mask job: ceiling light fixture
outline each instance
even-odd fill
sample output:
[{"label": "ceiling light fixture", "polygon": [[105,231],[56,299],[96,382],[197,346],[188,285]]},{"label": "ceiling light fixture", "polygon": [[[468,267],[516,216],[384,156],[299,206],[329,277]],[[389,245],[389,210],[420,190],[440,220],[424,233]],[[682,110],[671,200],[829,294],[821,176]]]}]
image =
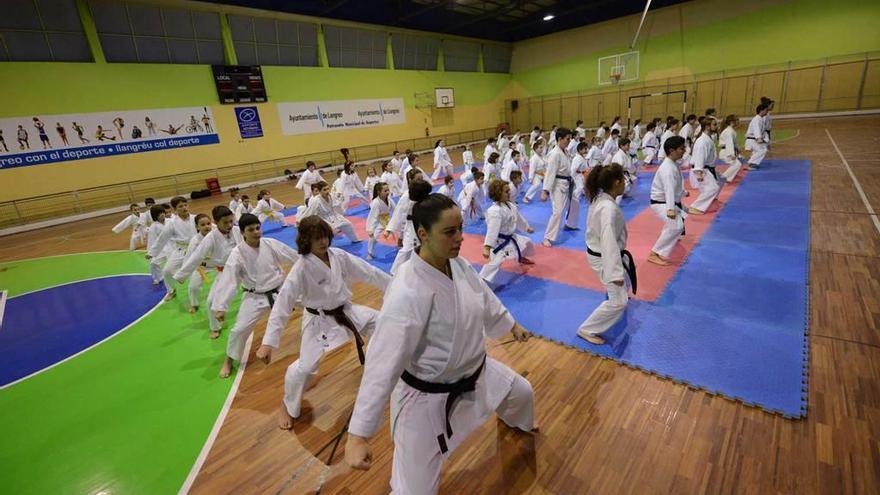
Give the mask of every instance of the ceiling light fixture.
[{"label": "ceiling light fixture", "polygon": [[543,17],[544,22],[545,21],[549,21],[555,18],[555,15],[552,14],[548,14]]}]

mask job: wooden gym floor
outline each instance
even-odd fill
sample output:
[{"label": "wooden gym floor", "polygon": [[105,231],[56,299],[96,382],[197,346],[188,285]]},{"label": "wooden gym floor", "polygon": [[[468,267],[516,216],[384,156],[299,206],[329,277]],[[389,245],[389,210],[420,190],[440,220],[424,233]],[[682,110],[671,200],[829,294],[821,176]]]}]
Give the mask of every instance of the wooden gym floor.
[{"label": "wooden gym floor", "polygon": [[[527,376],[535,388],[537,418],[543,431],[535,437],[513,432],[494,419],[486,423],[445,463],[440,493],[880,493],[880,236],[826,130],[836,143],[874,208],[880,206],[880,116],[773,122],[775,128],[797,128],[798,137],[776,145],[768,157],[812,160],[809,408],[806,420],[789,420],[536,338],[525,344],[490,344],[490,354]],[[245,371],[238,393],[191,491],[195,493],[314,493],[373,494],[388,493],[391,451],[388,421],[373,440],[374,468],[366,473],[350,471],[343,463],[344,436],[330,468],[324,469],[330,449],[325,449],[317,462],[313,456],[342,430],[350,413],[360,376],[354,350],[348,345],[324,359],[317,385],[306,393],[304,418],[291,433],[277,429],[275,415],[281,399],[284,370],[297,356],[301,312],[296,311],[272,364],[252,363]],[[0,261],[69,253],[127,249],[128,235],[114,236],[110,231],[121,213],[1,238]],[[294,205],[302,197],[287,183],[269,187],[280,202]],[[379,308],[382,294],[368,287],[357,287],[355,301]],[[190,211],[208,211],[218,200],[193,200]],[[261,338],[265,324],[259,324],[254,339]]]}]

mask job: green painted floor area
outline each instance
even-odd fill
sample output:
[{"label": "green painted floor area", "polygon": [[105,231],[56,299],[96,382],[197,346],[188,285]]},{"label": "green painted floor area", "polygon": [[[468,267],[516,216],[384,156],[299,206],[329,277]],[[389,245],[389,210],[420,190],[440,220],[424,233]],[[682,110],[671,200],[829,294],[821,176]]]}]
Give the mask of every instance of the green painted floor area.
[{"label": "green painted floor area", "polygon": [[[209,340],[205,315],[188,315],[184,287],[175,300],[160,307],[122,333],[68,361],[0,391],[0,486],[5,494],[88,493],[164,494],[178,492],[207,438],[233,383],[232,379],[221,380],[216,377],[225,353],[225,336],[234,319],[237,305],[232,309],[220,340]],[[115,252],[66,256],[0,264],[0,287],[10,290],[10,296],[81,279],[127,273],[149,273],[143,253]],[[207,296],[207,288],[202,289],[202,299]]]}]

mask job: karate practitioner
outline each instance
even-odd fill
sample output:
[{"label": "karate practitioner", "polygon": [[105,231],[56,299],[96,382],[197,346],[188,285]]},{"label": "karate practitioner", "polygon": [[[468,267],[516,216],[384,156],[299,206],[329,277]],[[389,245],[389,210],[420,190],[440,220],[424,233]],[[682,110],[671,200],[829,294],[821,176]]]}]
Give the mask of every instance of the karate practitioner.
[{"label": "karate practitioner", "polygon": [[228,207],[230,211],[235,212],[241,204],[241,194],[238,188],[232,188],[230,192],[231,199]]},{"label": "karate practitioner", "polygon": [[258,218],[251,214],[244,214],[238,223],[244,240],[233,248],[220,275],[215,282],[216,287],[211,310],[215,312],[215,318],[222,324],[229,306],[236,294],[239,284],[243,287],[241,302],[235,323],[228,337],[226,356],[219,374],[219,378],[228,378],[233,368],[234,362],[242,360],[245,345],[257,322],[269,312],[285,278],[285,271],[282,265],[293,265],[299,258],[299,254],[280,241],[262,236],[261,224]]},{"label": "karate practitioner", "polygon": [[606,134],[607,130],[606,123],[605,121],[601,121],[598,126],[596,130],[595,137],[602,139],[604,141]]},{"label": "karate practitioner", "polygon": [[189,212],[187,199],[179,195],[171,199],[171,206],[176,214],[167,219],[166,215],[165,223],[161,233],[156,243],[156,249],[161,250],[167,248],[167,260],[162,273],[167,291],[164,301],[168,301],[176,296],[176,288],[173,276],[181,266],[186,256],[186,250],[192,237],[197,233],[194,218]]},{"label": "karate practitioner", "polygon": [[522,169],[521,164],[522,156],[518,150],[511,150],[508,160],[503,165],[500,174],[501,180],[508,182],[510,181],[510,175],[512,171],[521,171]]},{"label": "karate practitioner", "polygon": [[462,188],[466,187],[468,183],[473,182],[474,178],[474,173],[480,170],[476,166],[472,166],[469,171],[468,169],[460,175],[459,179],[462,185]]},{"label": "karate practitioner", "polygon": [[483,206],[486,201],[484,192],[487,188],[485,185],[485,177],[483,172],[478,171],[474,173],[474,181],[470,183],[459,193],[458,200],[458,204],[461,205],[464,223],[468,225],[477,222],[479,219],[484,217]]},{"label": "karate practitioner", "polygon": [[267,190],[261,190],[258,194],[257,199],[257,203],[254,208],[254,212],[262,222],[269,220],[280,222],[284,228],[289,226],[282,212],[285,206],[271,197],[271,192]]},{"label": "karate practitioner", "polygon": [[[393,155],[389,163],[390,163],[391,167],[391,171],[398,175],[398,177],[401,177],[400,172],[402,165],[402,160],[400,157],[400,153],[398,150],[394,150]],[[383,164],[383,173],[385,168]]]},{"label": "karate practitioner", "polygon": [[667,121],[667,126],[663,132],[660,139],[660,145],[658,157],[661,162],[666,158],[665,144],[666,140],[672,137],[677,135],[678,131],[679,120],[673,117]]},{"label": "karate practitioner", "polygon": [[463,163],[466,170],[473,166],[475,162],[475,158],[473,153],[471,150],[470,144],[466,144],[463,151],[462,156]]},{"label": "karate practitioner", "polygon": [[632,255],[626,250],[627,230],[623,213],[614,198],[622,195],[625,187],[624,170],[618,163],[592,169],[587,179],[587,193],[590,200],[586,232],[587,260],[607,290],[607,299],[600,304],[580,326],[577,331],[577,335],[595,345],[601,345],[606,342],[602,335],[618,321],[624,313],[628,300],[627,285],[631,286],[635,294],[637,283],[635,278],[636,269]]},{"label": "karate practitioner", "polygon": [[574,137],[578,139],[578,140],[586,138],[586,130],[583,126],[583,120],[577,120],[576,125],[573,131],[574,133]]},{"label": "karate practitioner", "polygon": [[495,139],[489,138],[483,152],[483,168],[485,168],[485,164],[488,160],[490,156],[494,153],[498,154],[500,157],[500,154],[495,146]]},{"label": "karate practitioner", "polygon": [[346,162],[343,167],[341,178],[342,178],[341,188],[342,198],[341,208],[344,213],[349,208],[351,199],[354,197],[361,199],[365,204],[369,204],[369,201],[363,192],[365,187],[355,170],[352,162]]},{"label": "karate practitioner", "polygon": [[565,152],[571,138],[571,131],[565,128],[560,128],[557,133],[558,138],[557,146],[550,151],[546,159],[547,165],[542,194],[541,202],[551,198],[552,212],[545,231],[543,245],[547,247],[552,247],[552,243],[557,240],[564,214],[568,213],[565,229],[575,230],[579,209],[579,204],[571,199],[574,187],[570,169],[571,161]]},{"label": "karate practitioner", "polygon": [[[366,229],[368,236],[368,249],[367,260],[372,260],[375,256],[374,250],[377,238],[384,232],[388,225],[395,208],[395,204],[390,196],[390,189],[386,183],[379,182],[374,187],[373,199],[371,203],[370,210],[367,220]],[[388,234],[384,236],[387,238]]]},{"label": "karate practitioner", "polygon": [[638,177],[638,168],[630,154],[631,142],[628,138],[621,138],[618,143],[619,149],[612,158],[611,163],[621,165],[624,173],[625,185],[623,193],[614,198],[619,205],[622,197],[631,197],[636,188]]},{"label": "karate practitioner", "polygon": [[[175,280],[181,283],[193,274],[200,267],[216,270],[218,280],[232,251],[243,240],[240,228],[234,225],[235,219],[235,214],[223,205],[212,208],[212,214],[216,227],[209,232],[198,246],[186,259],[174,276]],[[222,325],[211,308],[216,297],[219,284],[216,279],[210,290],[206,300],[207,314],[211,340],[219,337]]]},{"label": "karate practitioner", "polygon": [[333,228],[335,234],[341,234],[347,237],[351,243],[355,243],[360,242],[355,233],[354,228],[350,221],[345,218],[342,213],[340,204],[335,201],[330,194],[330,186],[324,182],[317,184],[320,194],[311,198],[308,205],[302,215],[302,219],[314,215],[319,216]]},{"label": "karate practitioner", "polygon": [[164,229],[165,223],[165,209],[159,205],[153,205],[150,209],[150,213],[152,221],[149,227],[149,231],[147,235],[147,251],[145,257],[150,263],[150,269],[153,285],[156,286],[162,281],[162,264],[167,258],[167,250],[165,245],[159,245],[159,239]]},{"label": "karate practitioner", "polygon": [[387,184],[389,186],[392,196],[397,197],[404,193],[404,185],[403,181],[398,174],[393,171],[393,166],[391,162],[385,162],[382,167],[383,172],[379,179],[383,183]]},{"label": "karate practitioner", "polygon": [[602,153],[603,142],[601,138],[593,136],[589,149],[585,157],[587,167],[591,169],[602,165],[604,161],[604,157]]},{"label": "karate practitioner", "polygon": [[376,174],[375,168],[369,168],[367,173],[367,177],[364,183],[364,193],[368,196],[370,202],[374,198],[373,194],[376,184],[380,182],[380,178]]},{"label": "karate practitioner", "polygon": [[753,170],[759,168],[768,151],[768,145],[765,140],[766,134],[766,130],[764,126],[768,109],[767,105],[762,103],[757,106],[755,115],[750,122],[745,139],[745,149],[751,151],[751,154],[748,163],[747,170]]},{"label": "karate practitioner", "polygon": [[765,96],[761,96],[761,103],[767,105],[767,112],[764,118],[764,139],[769,151],[771,144],[772,118],[771,114],[773,110],[775,105],[775,101]]},{"label": "karate practitioner", "polygon": [[677,161],[683,157],[685,150],[684,139],[679,136],[671,136],[665,141],[664,146],[666,157],[656,172],[651,186],[650,199],[651,208],[660,219],[664,222],[662,230],[647,259],[651,263],[663,266],[669,265],[667,258],[684,230],[684,221],[686,214],[682,206],[681,200],[685,194],[682,177]]},{"label": "karate practitioner", "polygon": [[415,174],[409,184],[408,194],[403,197],[392,215],[391,221],[386,228],[386,238],[389,232],[402,232],[399,242],[400,247],[394,261],[390,272],[392,276],[396,274],[400,266],[410,259],[418,244],[418,240],[412,220],[412,210],[415,205],[426,198],[431,194],[431,185],[422,179],[420,174]]},{"label": "karate practitioner", "polygon": [[483,267],[480,272],[480,277],[490,284],[494,282],[501,265],[506,259],[515,259],[521,264],[530,265],[535,263],[526,257],[534,254],[534,247],[532,242],[528,237],[517,234],[517,230],[524,231],[531,234],[534,230],[520,212],[516,204],[511,201],[510,190],[508,183],[496,179],[489,184],[489,197],[494,202],[488,209],[486,213],[486,220],[487,230],[484,242],[483,257],[489,261]]},{"label": "karate practitioner", "polygon": [[387,402],[391,397],[391,420],[394,449],[391,480],[391,492],[402,494],[435,494],[439,488],[442,462],[495,412],[506,425],[528,432],[537,430],[533,410],[533,390],[528,381],[503,364],[486,355],[486,337],[499,338],[512,332],[515,340],[524,341],[529,337],[466,260],[458,256],[463,237],[461,213],[453,201],[435,193],[414,208],[413,215],[421,245],[418,255],[404,265],[388,287],[367,354],[366,365],[349,427],[349,436],[345,449],[346,462],[355,469],[369,469],[374,458],[368,441],[381,427]]},{"label": "karate practitioner", "polygon": [[586,156],[587,156],[589,145],[585,142],[580,142],[577,147],[576,152],[571,162],[571,176],[573,180],[574,190],[572,194],[572,202],[580,203],[580,199],[584,194],[584,182],[586,173],[588,173],[590,168],[588,165]]},{"label": "karate practitioner", "polygon": [[619,148],[618,141],[620,134],[620,129],[612,129],[609,137],[603,144],[601,152],[603,158],[602,165],[609,165],[614,155]]},{"label": "karate practitioner", "polygon": [[444,176],[444,184],[439,188],[437,192],[451,198],[455,197],[454,196],[454,178],[450,175]]},{"label": "karate practitioner", "polygon": [[128,228],[131,228],[131,233],[129,245],[129,250],[133,251],[142,245],[144,237],[144,228],[141,222],[141,214],[139,205],[135,204],[130,204],[130,214],[112,228],[113,234],[119,234]]},{"label": "karate practitioner", "polygon": [[713,119],[706,119],[700,136],[694,144],[692,157],[693,169],[691,176],[691,184],[693,188],[699,189],[700,193],[696,200],[689,206],[688,213],[701,215],[706,213],[713,202],[719,195],[723,184],[715,168],[715,162],[717,157],[715,143],[713,137],[717,130],[717,121]]},{"label": "karate practitioner", "polygon": [[333,235],[333,229],[320,218],[313,216],[304,219],[300,224],[296,241],[299,257],[285,279],[270,313],[266,331],[256,357],[269,364],[273,350],[280,347],[281,334],[294,310],[294,305],[300,303],[305,309],[301,323],[301,340],[299,356],[286,370],[284,382],[284,395],[279,413],[279,428],[291,429],[294,420],[300,416],[302,396],[308,384],[316,375],[323,355],[354,339],[361,364],[364,363],[364,340],[373,333],[378,312],[374,309],[352,303],[351,283],[357,281],[371,284],[384,292],[390,281],[389,275],[363,260],[340,249],[330,247]]},{"label": "karate practitioner", "polygon": [[446,176],[452,176],[454,166],[450,157],[446,149],[443,139],[436,141],[435,145],[433,159],[433,172],[431,176],[432,181],[437,180],[440,176],[441,171]]},{"label": "karate practitioner", "polygon": [[730,114],[725,119],[725,129],[721,132],[719,140],[721,148],[719,156],[729,167],[722,175],[726,182],[732,182],[742,168],[741,155],[737,143],[737,136],[736,129],[738,126],[739,118],[735,115]]},{"label": "karate practitioner", "polygon": [[236,210],[232,210],[235,216],[235,220],[236,224],[237,224],[241,216],[246,213],[253,213],[254,209],[250,203],[250,199],[248,195],[241,195],[241,202],[238,206]]},{"label": "karate practitioner", "polygon": [[641,119],[636,119],[633,126],[629,134],[629,137],[631,144],[629,153],[631,157],[635,158],[637,156],[637,152],[641,147],[642,134],[642,130]]},{"label": "karate practitioner", "polygon": [[[195,216],[195,223],[197,232],[190,241],[186,251],[187,258],[185,258],[184,263],[197,251],[199,245],[212,230],[212,225],[210,217],[206,214],[200,213]],[[188,288],[188,296],[190,305],[189,314],[195,314],[199,307],[199,298],[201,289],[205,282],[206,276],[203,271],[194,271],[190,273]],[[205,267],[207,263],[203,260],[199,262],[200,267]],[[174,274],[175,281],[178,282],[177,275],[178,272]]]},{"label": "karate practitioner", "polygon": [[543,155],[545,147],[542,140],[537,140],[532,146],[533,151],[529,163],[529,180],[531,184],[524,197],[523,202],[526,204],[530,203],[538,191],[542,190],[546,167],[546,163]]},{"label": "karate practitioner", "polygon": [[305,198],[309,198],[309,193],[312,185],[324,181],[324,180],[320,172],[316,168],[316,164],[311,160],[306,162],[307,169],[300,176],[295,188],[302,190]]},{"label": "karate practitioner", "polygon": [[655,134],[656,128],[656,122],[652,122],[647,124],[642,146],[644,162],[647,165],[651,165],[657,157],[659,148],[659,140]]},{"label": "karate practitioner", "polygon": [[615,130],[617,130],[619,136],[622,132],[622,127],[620,123],[621,116],[615,116],[612,123],[610,129],[612,133]]}]

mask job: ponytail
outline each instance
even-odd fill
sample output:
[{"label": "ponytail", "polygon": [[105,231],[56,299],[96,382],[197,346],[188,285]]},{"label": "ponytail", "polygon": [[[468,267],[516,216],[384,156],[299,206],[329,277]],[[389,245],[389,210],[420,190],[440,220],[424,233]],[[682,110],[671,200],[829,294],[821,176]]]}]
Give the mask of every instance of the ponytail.
[{"label": "ponytail", "polygon": [[593,201],[601,191],[609,191],[617,180],[624,180],[624,174],[622,165],[614,163],[607,166],[600,166],[592,168],[586,179],[585,187],[589,200]]}]

